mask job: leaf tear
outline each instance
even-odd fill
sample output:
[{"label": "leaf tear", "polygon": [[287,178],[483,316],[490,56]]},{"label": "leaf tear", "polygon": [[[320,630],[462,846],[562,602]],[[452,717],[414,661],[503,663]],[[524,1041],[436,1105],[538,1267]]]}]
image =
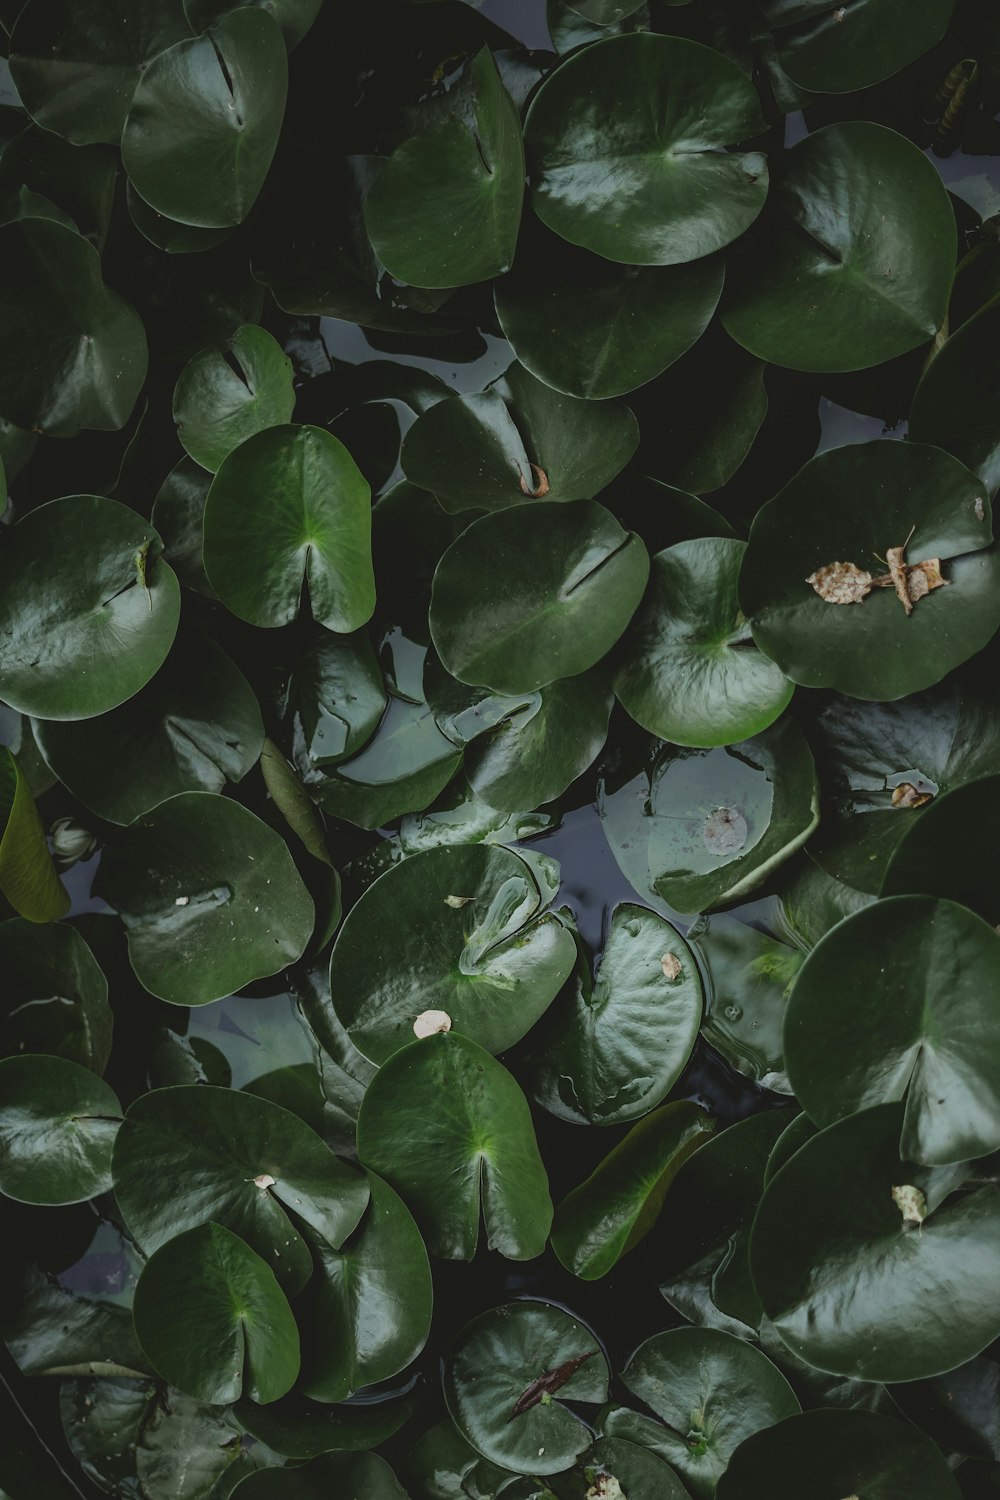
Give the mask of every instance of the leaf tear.
[{"label": "leaf tear", "polygon": [[508,1419],[508,1423],[541,1403],[545,1394],[550,1397],[569,1382],[583,1364],[596,1354],[598,1350],[591,1350],[581,1355],[571,1358],[557,1366],[545,1371],[526,1387],[517,1401]]}]

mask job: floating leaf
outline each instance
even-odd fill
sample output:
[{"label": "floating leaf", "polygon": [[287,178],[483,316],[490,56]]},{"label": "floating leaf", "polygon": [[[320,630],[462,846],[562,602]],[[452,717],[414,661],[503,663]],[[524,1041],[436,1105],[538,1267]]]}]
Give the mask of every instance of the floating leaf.
[{"label": "floating leaf", "polygon": [[705,1020],[702,1029],[705,1038],[737,1070],[760,1085],[784,1094],[791,1092],[784,1069],[782,1033],[789,991],[805,957],[803,952],[732,916],[715,915],[702,921],[688,933],[706,968],[709,980]]},{"label": "floating leaf", "polygon": [[379,666],[367,635],[361,632],[344,637],[317,625],[307,637],[301,654],[296,661],[288,692],[288,713],[292,716],[297,760],[303,756],[309,765],[325,770],[355,755],[377,730],[387,706],[387,696]]},{"label": "floating leaf", "polygon": [[0,747],[0,893],[19,915],[35,923],[51,923],[65,914],[70,904],[69,894],[60,882],[45,840],[45,835],[30,788],[17,760],[6,747]]},{"label": "floating leaf", "polygon": [[1000,297],[993,299],[948,338],[927,367],[915,393],[910,413],[909,430],[913,440],[944,448],[978,474],[989,495],[1000,489],[1000,443],[993,420],[1000,373],[997,351],[1000,334]]},{"label": "floating leaf", "polygon": [[396,1433],[412,1415],[413,1403],[405,1398],[369,1404],[330,1404],[311,1401],[294,1392],[264,1408],[244,1397],[235,1409],[234,1415],[245,1429],[275,1452],[297,1459],[308,1459],[330,1451],[364,1451],[378,1446]]},{"label": "floating leaf", "polygon": [[234,1500],[326,1500],[331,1494],[354,1495],[369,1500],[408,1500],[385,1459],[373,1453],[350,1454],[328,1453],[314,1458],[307,1464],[280,1471],[265,1470],[244,1479],[233,1492]]},{"label": "floating leaf", "polygon": [[995,875],[996,831],[1000,814],[1000,776],[990,776],[969,783],[934,799],[921,818],[908,827],[886,866],[880,894],[886,896],[913,894],[947,898],[975,911],[995,928],[1000,924],[1000,892]]},{"label": "floating leaf", "polygon": [[36,1054],[10,1057],[0,1061],[0,1190],[6,1197],[33,1204],[69,1204],[83,1202],[109,1189],[111,1182],[111,1152],[121,1120],[121,1107],[113,1090],[90,1070],[64,1057]]},{"label": "floating leaf", "polygon": [[803,89],[823,93],[851,92],[881,82],[933,48],[948,27],[955,0],[931,0],[917,12],[903,0],[870,0],[834,6],[830,0],[765,0],[762,8],[766,22],[773,28],[779,66]]},{"label": "floating leaf", "polygon": [[78,930],[62,923],[38,924],[19,918],[0,923],[0,964],[5,976],[0,1047],[5,1055],[32,1051],[60,1056],[102,1075],[110,1055],[113,1025],[106,978]]},{"label": "floating leaf", "polygon": [[179,376],[173,397],[173,414],[178,426],[178,435],[186,451],[205,468],[214,473],[231,451],[256,432],[290,422],[295,400],[291,362],[273,337],[262,328],[247,324],[237,330],[223,346],[205,349],[193,356]]}]

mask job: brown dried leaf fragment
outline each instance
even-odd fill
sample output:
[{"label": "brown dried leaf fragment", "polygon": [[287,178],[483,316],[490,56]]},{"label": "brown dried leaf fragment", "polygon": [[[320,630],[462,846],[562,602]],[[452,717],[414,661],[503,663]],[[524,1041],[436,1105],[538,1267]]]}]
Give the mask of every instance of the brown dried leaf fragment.
[{"label": "brown dried leaf fragment", "polygon": [[530,488],[523,474],[519,474],[519,486],[523,494],[530,498],[542,498],[548,494],[550,486],[546,473],[542,468],[529,461],[529,465],[535,482],[535,488]]},{"label": "brown dried leaf fragment", "polygon": [[905,545],[898,547],[888,548],[886,552],[886,559],[889,570],[889,577],[907,616],[911,615],[913,606],[909,593],[907,579],[907,568],[904,562]]},{"label": "brown dried leaf fragment", "polygon": [[588,1361],[597,1351],[592,1349],[585,1354],[572,1358],[549,1370],[544,1371],[535,1381],[528,1385],[517,1401],[508,1419],[509,1422],[542,1402],[544,1396],[551,1396],[569,1382],[582,1365]]},{"label": "brown dried leaf fragment", "polygon": [[872,574],[850,562],[833,562],[817,570],[805,580],[824,601],[840,605],[858,603],[866,597],[872,586]]},{"label": "brown dried leaf fragment", "polygon": [[936,588],[949,585],[949,580],[944,579],[941,572],[941,563],[939,558],[933,558],[908,566],[907,571],[907,589],[910,600],[914,603]]},{"label": "brown dried leaf fragment", "polygon": [[681,961],[675,953],[668,952],[663,954],[660,961],[663,974],[668,981],[672,981],[678,978],[682,971]]},{"label": "brown dried leaf fragment", "polygon": [[933,800],[933,794],[928,792],[920,792],[912,783],[902,782],[894,788],[892,794],[892,807],[913,808],[918,808]]}]

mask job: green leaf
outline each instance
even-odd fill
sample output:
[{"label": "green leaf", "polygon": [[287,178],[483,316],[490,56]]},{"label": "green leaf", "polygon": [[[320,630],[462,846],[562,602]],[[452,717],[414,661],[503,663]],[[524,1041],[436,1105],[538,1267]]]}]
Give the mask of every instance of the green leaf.
[{"label": "green leaf", "polygon": [[427,1017],[497,1054],[521,1038],[547,1008],[572,971],[576,952],[572,935],[546,907],[549,900],[530,866],[517,853],[497,845],[472,844],[429,850],[389,869],[363,893],[343,924],[331,956],[330,981],[335,1008],[353,1044],[378,1065],[424,1032],[417,1027]]},{"label": "green leaf", "polygon": [[661,1101],[686,1066],[697,1037],[702,1007],[702,985],[695,960],[681,935],[660,916],[642,906],[623,903],[614,908],[596,976],[592,982],[583,954],[577,974],[532,1034],[523,1059],[524,1075],[533,1098],[552,1114],[575,1124],[610,1125],[637,1119]]},{"label": "green leaf", "polygon": [[275,339],[262,328],[247,324],[236,331],[224,345],[201,350],[185,366],[174,389],[173,413],[182,445],[195,461],[214,473],[231,451],[257,432],[290,422],[295,402],[291,362]]},{"label": "green leaf", "polygon": [[[588,1500],[595,1486],[597,1496],[615,1494],[613,1483],[618,1483],[620,1493],[630,1500],[689,1500],[688,1492],[675,1473],[663,1460],[647,1448],[617,1436],[603,1436],[581,1455],[572,1473],[555,1481],[560,1495],[575,1500]],[[547,1500],[553,1491],[525,1490],[520,1493],[524,1500]],[[512,1488],[500,1493],[510,1496],[510,1500],[518,1500],[518,1492]]]},{"label": "green leaf", "polygon": [[515,1478],[510,1472],[481,1457],[459,1432],[452,1421],[447,1417],[423,1433],[408,1456],[404,1469],[404,1477],[414,1500],[467,1500],[468,1495],[479,1496],[498,1493]]},{"label": "green leaf", "polygon": [[371,523],[369,487],[346,449],[336,438],[316,426],[274,426],[249,438],[223,461],[209,491],[204,514],[204,560],[208,578],[225,605],[241,619],[258,626],[276,627],[294,620],[304,592],[315,621],[343,634],[357,629],[369,619],[375,602],[370,543]]},{"label": "green leaf", "polygon": [[335,1405],[310,1401],[295,1392],[264,1408],[244,1397],[234,1410],[234,1415],[243,1427],[273,1451],[296,1459],[307,1459],[332,1451],[365,1451],[380,1445],[394,1435],[412,1415],[413,1403],[405,1398],[368,1404],[359,1403]]},{"label": "green leaf", "polygon": [[956,254],[955,222],[948,196],[933,165],[905,138],[879,124],[858,120],[830,125],[807,136],[786,153],[761,222],[731,258],[721,317],[730,336],[760,358],[792,369],[826,372],[863,369],[894,358],[932,339],[945,317]]},{"label": "green leaf", "polygon": [[179,1234],[154,1254],[146,1264],[135,1290],[134,1317],[140,1343],[157,1372],[168,1382],[196,1400],[221,1405],[238,1399],[244,1390],[260,1404],[281,1398],[293,1385],[299,1369],[299,1338],[293,1315],[270,1267],[239,1237],[215,1222]]},{"label": "green leaf", "polygon": [[[601,27],[613,25],[629,16],[639,9],[643,0],[574,0],[571,9],[585,19]],[[667,3],[686,3],[686,0],[667,0]]]},{"label": "green leaf", "polygon": [[529,1260],[542,1253],[553,1216],[546,1174],[539,1154],[527,1101],[512,1076],[475,1042],[458,1034],[437,1034],[403,1048],[382,1066],[365,1094],[358,1121],[358,1157],[364,1165],[388,1180],[410,1208],[432,1255],[447,1259],[473,1259],[479,1239],[481,1213],[485,1222],[488,1247],[513,1260]]},{"label": "green leaf", "polygon": [[311,767],[329,768],[353,756],[372,738],[382,719],[388,702],[381,672],[368,635],[361,631],[345,637],[316,626],[306,637],[301,654],[297,657],[289,687],[287,713],[291,717],[297,759],[303,756]]},{"label": "green leaf", "polygon": [[104,248],[113,208],[118,161],[115,149],[103,143],[81,148],[31,123],[3,147],[0,163],[0,177],[9,184],[25,187],[62,208],[72,219],[76,228],[100,251]]},{"label": "green leaf", "polygon": [[203,544],[203,519],[205,502],[212,477],[187,457],[183,457],[169,473],[160,488],[153,503],[151,519],[163,541],[163,557],[174,569],[182,585],[210,598],[216,597],[204,571],[202,552]]},{"label": "green leaf", "polygon": [[144,1423],[149,1415],[156,1391],[154,1383],[150,1380],[105,1377],[63,1380],[59,1388],[59,1411],[66,1441],[87,1477],[113,1495],[115,1487],[136,1478],[136,1452]]},{"label": "green leaf", "polygon": [[[607,1399],[609,1371],[605,1356],[591,1330],[559,1306],[540,1301],[512,1301],[482,1313],[460,1332],[445,1363],[444,1392],[449,1412],[463,1436],[490,1462],[526,1474],[555,1474],[570,1466],[592,1440],[590,1428],[563,1402],[599,1404]],[[548,1386],[536,1389],[533,1403],[515,1414],[515,1409],[541,1376],[551,1376]],[[537,1399],[545,1392],[550,1400]]]},{"label": "green leaf", "polygon": [[[1000,554],[993,548],[990,503],[977,476],[940,450],[916,443],[873,442],[836,448],[812,460],[756,515],[740,577],[740,600],[758,646],[796,683],[831,687],[855,697],[891,701],[930,686],[985,645],[1000,625]],[[901,560],[908,566],[937,559],[947,585],[916,599],[910,583],[910,614],[893,586],[876,586],[855,602],[841,604],[821,595],[824,568],[846,563],[861,571],[846,581],[865,588],[865,579],[888,576],[882,561],[893,548],[904,548]]]},{"label": "green leaf", "polygon": [[151,207],[168,218],[197,227],[218,228],[242,223],[258,196],[275,151],[284,115],[287,86],[287,58],[280,29],[270,14],[255,7],[244,7],[224,15],[203,35],[181,41],[158,54],[145,69],[132,98],[122,137],[123,163],[136,193]]},{"label": "green leaf", "polygon": [[95,958],[77,930],[60,922],[39,926],[20,917],[0,924],[0,964],[5,976],[0,1048],[5,1056],[28,1052],[58,1055],[102,1075],[110,1056],[113,1025],[107,982]]},{"label": "green leaf", "polygon": [[115,430],[125,426],[147,375],[147,336],[135,309],[103,283],[99,252],[67,222],[39,211],[40,198],[17,213],[5,212],[0,227],[0,256],[4,264],[0,309],[5,334],[0,355],[0,408],[7,419],[21,427],[59,437],[72,436],[81,429]]},{"label": "green leaf", "polygon": [[1000,1049],[993,1040],[994,994],[1000,984],[1000,939],[987,922],[954,902],[917,895],[883,899],[839,924],[809,954],[793,985],[783,1030],[786,1063],[794,1094],[820,1128],[873,1105],[906,1099],[900,1155],[930,1165],[964,1162],[1000,1149]]},{"label": "green leaf", "polygon": [[269,796],[289,827],[312,857],[329,866],[332,862],[326,843],[322,820],[288,762],[270,739],[265,739],[260,758],[261,771]]},{"label": "green leaf", "polygon": [[8,534],[0,554],[0,697],[14,708],[42,718],[75,720],[103,714],[137,693],[162,665],[174,640],[179,616],[180,592],[176,577],[160,556],[161,541],[149,523],[121,503],[99,496],[80,495],[52,501],[26,514]]},{"label": "green leaf", "polygon": [[709,980],[706,1013],[702,1029],[705,1039],[738,1071],[761,1086],[782,1093],[791,1093],[784,1069],[782,1033],[789,990],[804,959],[802,951],[774,938],[743,921],[724,915],[715,915],[700,922],[688,933],[700,956]]},{"label": "green leaf", "polygon": [[140,1097],[130,1108],[116,1143],[113,1166],[116,1199],[132,1235],[147,1254],[157,1251],[179,1233],[215,1222],[238,1234],[271,1266],[290,1295],[300,1291],[313,1270],[313,1257],[294,1221],[333,1247],[339,1247],[357,1227],[369,1201],[369,1185],[357,1171],[341,1162],[301,1119],[269,1101],[241,1091],[204,1085],[190,1085],[158,1090]]},{"label": "green leaf", "polygon": [[196,227],[180,223],[159,213],[141,198],[129,181],[126,186],[126,201],[130,217],[136,229],[151,245],[169,255],[181,255],[203,253],[223,244],[233,232],[230,228],[215,229]]},{"label": "green leaf", "polygon": [[706,1141],[715,1126],[710,1116],[691,1102],[675,1102],[662,1107],[635,1124],[622,1141],[602,1160],[586,1180],[566,1196],[556,1208],[551,1238],[553,1248],[560,1262],[575,1275],[590,1282],[606,1275],[652,1228],[679,1167]]},{"label": "green leaf", "polygon": [[282,1471],[265,1470],[244,1479],[233,1492],[234,1500],[327,1500],[331,1495],[356,1496],[365,1500],[408,1500],[385,1459],[373,1453],[350,1454],[326,1453],[299,1467]]},{"label": "green leaf", "polygon": [[[252,0],[273,15],[280,26],[289,52],[295,48],[308,32],[322,8],[323,0]],[[187,0],[183,0],[185,11],[194,30],[201,31],[219,16],[239,7],[238,0]]]},{"label": "green leaf", "polygon": [[1000,1403],[996,1400],[1000,1384],[1000,1367],[993,1356],[975,1358],[945,1375],[926,1381],[894,1386],[891,1391],[892,1399],[905,1416],[926,1435],[948,1451],[962,1454],[971,1458],[996,1462],[1000,1456]]},{"label": "green leaf", "polygon": [[1000,297],[995,297],[948,338],[926,369],[914,395],[909,420],[909,432],[913,440],[941,447],[955,456],[979,476],[991,496],[1000,486],[1000,440],[994,419],[1000,379]]},{"label": "green leaf", "polygon": [[764,1354],[740,1338],[714,1328],[679,1328],[652,1336],[634,1353],[621,1374],[624,1385],[653,1411],[659,1422],[618,1407],[606,1422],[606,1431],[648,1446],[679,1472],[695,1500],[710,1500],[736,1449],[750,1436],[798,1413],[800,1405],[786,1379]]},{"label": "green leaf", "polygon": [[[605,508],[589,500],[567,505],[540,501],[485,516],[472,524],[446,551],[436,571],[430,613],[431,638],[446,669],[461,681],[507,693],[531,692],[556,680],[586,671],[604,656],[624,630],[639,601],[648,576],[649,560],[640,538],[623,530]],[[524,552],[525,526],[530,526],[531,550]]]},{"label": "green leaf", "polygon": [[525,135],[534,210],[542,221],[563,238],[612,260],[634,265],[664,265],[699,259],[732,242],[758,217],[767,195],[767,163],[761,153],[730,153],[720,149],[758,133],[762,127],[756,90],[737,66],[711,49],[681,38],[638,33],[610,38],[573,55],[549,76],[535,96],[526,118]]},{"label": "green leaf", "polygon": [[32,792],[18,762],[7,747],[0,748],[0,893],[19,915],[35,923],[53,922],[66,913],[70,904],[70,899],[55,870]]},{"label": "green leaf", "polygon": [[91,1071],[64,1057],[33,1054],[6,1058],[0,1062],[0,1192],[20,1202],[38,1204],[69,1204],[83,1202],[108,1190],[111,1184],[111,1155],[122,1111],[114,1091]]},{"label": "green leaf", "polygon": [[431,128],[401,144],[385,164],[371,187],[365,206],[365,222],[375,253],[393,277],[417,287],[454,287],[480,282],[506,271],[513,260],[524,188],[524,157],[517,109],[502,84],[492,53],[485,46],[469,64],[465,80],[450,91],[445,113]]},{"label": "green leaf", "polygon": [[725,538],[710,537],[678,543],[652,558],[650,584],[622,645],[624,661],[615,679],[615,692],[628,713],[646,730],[676,744],[703,747],[731,744],[761,732],[777,719],[791,699],[794,687],[775,664],[757,650],[737,598],[737,581],[747,544]]},{"label": "green leaf", "polygon": [[596,404],[554,390],[517,362],[483,392],[438,402],[419,417],[404,438],[401,460],[407,479],[434,494],[443,508],[451,512],[519,506],[529,497],[559,501],[589,499],[615,478],[635,452],[640,432],[632,414],[621,402]]},{"label": "green leaf", "polygon": [[705,332],[721,296],[724,274],[721,257],[681,266],[623,266],[567,245],[566,241],[541,230],[522,234],[516,265],[495,287],[495,305],[499,322],[522,366],[555,390],[590,400],[621,395],[653,379],[686,352]]},{"label": "green leaf", "polygon": [[779,65],[799,87],[819,93],[851,92],[879,83],[930,51],[945,33],[954,7],[954,0],[931,0],[916,10],[905,0],[861,0],[848,6],[833,6],[829,0],[763,0],[764,18],[774,31]]},{"label": "green leaf", "polygon": [[1000,924],[1000,885],[997,880],[995,856],[995,832],[1000,816],[1000,775],[971,782],[937,798],[906,829],[886,867],[880,892],[882,896],[913,894],[947,898],[973,910],[995,928]]},{"label": "green leaf", "polygon": [[220,792],[228,781],[239,782],[259,759],[264,737],[259,705],[248,683],[224,652],[207,637],[183,632],[163,667],[135,697],[105,715],[79,722],[34,721],[35,738],[50,769],[84,805],[106,821],[126,825],[174,795],[191,791]]},{"label": "green leaf", "polygon": [[[898,1146],[904,1113],[901,1103],[873,1107],[830,1126],[801,1147],[771,1181],[759,1206],[750,1242],[750,1270],[764,1310],[791,1351],[818,1369],[872,1381],[911,1381],[947,1371],[975,1355],[1000,1334],[1000,1270],[994,1250],[1000,1225],[1000,1191],[992,1184],[957,1193],[968,1167],[926,1167],[900,1159]],[[946,1316],[927,1318],[928,1308],[947,1309]],[[921,1223],[905,1214],[926,1214]]]},{"label": "green leaf", "polygon": [[301,957],[312,933],[315,910],[283,840],[245,808],[225,797],[190,791],[168,799],[117,834],[107,848],[99,877],[100,892],[121,916],[128,936],[130,961],[142,985],[158,997],[180,1005],[205,1004],[228,995],[252,981],[275,973]]},{"label": "green leaf", "polygon": [[318,1242],[313,1245],[318,1268],[295,1311],[303,1336],[303,1372],[299,1387],[304,1395],[324,1403],[342,1401],[361,1388],[389,1379],[407,1367],[423,1350],[431,1327],[432,1281],[426,1249],[410,1213],[400,1198],[378,1176],[368,1173],[371,1201],[360,1224],[338,1250]]},{"label": "green leaf", "polygon": [[119,0],[113,7],[96,0],[33,0],[19,9],[11,40],[11,74],[26,108],[39,125],[78,145],[102,140],[117,145],[141,71],[159,53],[191,33],[180,0]]}]

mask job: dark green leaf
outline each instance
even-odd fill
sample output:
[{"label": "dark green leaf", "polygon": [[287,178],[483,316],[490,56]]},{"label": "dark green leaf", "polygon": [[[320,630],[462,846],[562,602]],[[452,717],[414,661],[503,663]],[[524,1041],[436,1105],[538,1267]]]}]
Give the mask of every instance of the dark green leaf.
[{"label": "dark green leaf", "polygon": [[178,379],[173,398],[173,413],[181,443],[193,459],[214,474],[228,454],[256,432],[290,422],[295,402],[291,362],[273,337],[262,328],[247,324],[236,331],[224,345],[202,350],[189,361]]},{"label": "dark green leaf", "polygon": [[1000,378],[1000,297],[995,298],[947,339],[927,368],[915,394],[910,414],[909,432],[914,440],[944,448],[978,474],[990,495],[1000,488],[1000,440],[994,419]]},{"label": "dark green leaf", "polygon": [[19,915],[35,923],[51,923],[65,914],[70,904],[69,895],[58,879],[46,842],[44,831],[31,790],[18,762],[6,746],[0,748],[0,893]]},{"label": "dark green leaf", "polygon": [[20,918],[0,923],[0,967],[4,972],[3,1015],[0,1048],[5,1056],[34,1051],[61,1056],[102,1075],[110,1055],[112,1035],[112,1014],[108,1002],[108,985],[103,973],[77,929],[59,922],[40,926]]},{"label": "dark green leaf", "polygon": [[803,952],[736,918],[718,914],[699,923],[689,934],[703,961],[710,982],[703,1031],[706,1040],[740,1072],[762,1086],[783,1093],[791,1092],[784,1070],[782,1032],[789,990],[805,956]]},{"label": "dark green leaf", "polygon": [[90,1070],[64,1057],[35,1054],[7,1058],[0,1062],[0,1192],[20,1202],[42,1204],[69,1204],[86,1201],[111,1187],[111,1152],[120,1123],[121,1107],[113,1090]]},{"label": "dark green leaf", "polygon": [[322,1454],[304,1465],[285,1472],[264,1471],[243,1480],[234,1492],[234,1500],[326,1500],[333,1495],[357,1497],[362,1500],[407,1500],[407,1496],[384,1459],[373,1453],[351,1454]]},{"label": "dark green leaf", "polygon": [[974,910],[995,928],[1000,924],[1000,886],[997,879],[997,829],[1000,824],[1000,776],[991,776],[970,783],[935,799],[919,819],[907,828],[885,870],[880,895],[917,894],[948,898]]},{"label": "dark green leaf", "polygon": [[378,729],[387,705],[387,696],[379,666],[367,634],[360,632],[344,637],[317,625],[306,639],[301,655],[297,658],[289,688],[288,711],[293,717],[296,759],[304,756],[309,766],[325,769],[336,765],[356,754]]},{"label": "dark green leaf", "polygon": [[851,92],[881,82],[933,48],[948,27],[955,0],[928,0],[916,10],[905,0],[856,0],[851,5],[835,6],[828,0],[764,0],[763,15],[774,31],[779,65],[799,87],[821,93]]},{"label": "dark green leaf", "polygon": [[264,1408],[245,1398],[235,1408],[234,1415],[245,1429],[274,1451],[293,1458],[306,1459],[331,1451],[364,1451],[378,1446],[394,1435],[412,1413],[412,1403],[406,1398],[375,1403],[333,1404],[314,1402],[294,1393]]}]

